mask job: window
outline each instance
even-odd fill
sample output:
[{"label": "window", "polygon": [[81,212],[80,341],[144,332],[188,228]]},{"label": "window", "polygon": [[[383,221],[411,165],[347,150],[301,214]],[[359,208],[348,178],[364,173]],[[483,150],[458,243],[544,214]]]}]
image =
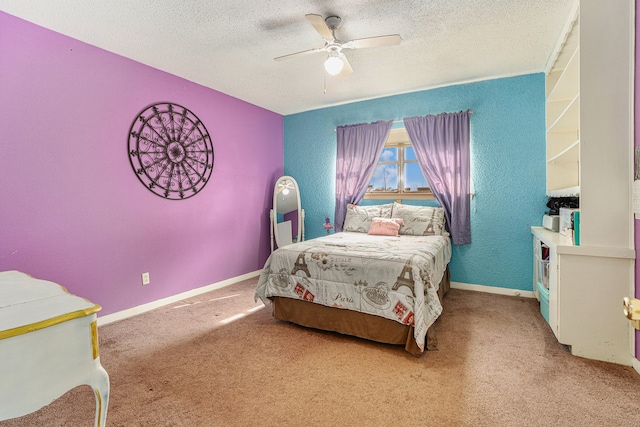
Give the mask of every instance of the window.
[{"label": "window", "polygon": [[435,198],[420,168],[406,130],[402,129],[392,129],[383,149],[372,178],[363,199],[431,199]]}]

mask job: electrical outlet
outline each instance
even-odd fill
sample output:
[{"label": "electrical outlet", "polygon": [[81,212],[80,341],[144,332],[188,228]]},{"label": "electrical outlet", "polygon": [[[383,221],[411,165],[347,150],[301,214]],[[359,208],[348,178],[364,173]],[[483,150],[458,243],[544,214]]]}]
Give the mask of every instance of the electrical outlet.
[{"label": "electrical outlet", "polygon": [[144,272],[146,273],[142,273],[142,285],[148,285],[150,282],[150,277],[149,272]]}]

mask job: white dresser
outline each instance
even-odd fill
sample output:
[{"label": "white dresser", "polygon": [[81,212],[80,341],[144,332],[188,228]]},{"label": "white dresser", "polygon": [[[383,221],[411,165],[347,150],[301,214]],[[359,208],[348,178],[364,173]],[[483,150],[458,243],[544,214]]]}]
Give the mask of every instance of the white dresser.
[{"label": "white dresser", "polygon": [[108,375],[100,363],[98,344],[96,314],[102,307],[77,296],[69,294],[65,288],[53,282],[37,279],[17,271],[0,272],[0,420],[19,417],[40,409],[77,386],[86,384],[92,387],[96,401],[95,426],[105,426],[110,384]]}]

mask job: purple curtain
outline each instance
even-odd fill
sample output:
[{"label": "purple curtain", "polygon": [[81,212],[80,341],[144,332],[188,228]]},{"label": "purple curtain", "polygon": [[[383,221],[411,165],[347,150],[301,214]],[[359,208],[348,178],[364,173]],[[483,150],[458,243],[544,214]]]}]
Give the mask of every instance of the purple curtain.
[{"label": "purple curtain", "polygon": [[348,203],[355,204],[359,203],[366,191],[391,128],[392,121],[381,121],[376,123],[341,126],[337,128],[336,194],[336,202],[334,222],[335,232],[342,231]]},{"label": "purple curtain", "polygon": [[432,115],[404,119],[405,126],[421,169],[431,188],[437,200],[445,210],[447,222],[451,235],[453,244],[459,245],[471,243],[470,217],[470,152],[469,111],[457,113]]}]

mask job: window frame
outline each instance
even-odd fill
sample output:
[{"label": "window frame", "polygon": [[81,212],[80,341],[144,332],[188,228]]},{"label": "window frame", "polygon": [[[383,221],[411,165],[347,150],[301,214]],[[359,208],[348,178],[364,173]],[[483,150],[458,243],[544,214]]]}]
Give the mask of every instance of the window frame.
[{"label": "window frame", "polygon": [[411,142],[405,128],[397,128],[391,130],[389,136],[385,142],[383,150],[387,148],[398,148],[398,159],[395,161],[376,162],[376,167],[380,164],[397,164],[399,173],[398,176],[398,191],[366,191],[363,199],[368,200],[434,200],[435,196],[430,188],[425,191],[418,191],[408,192],[404,191],[405,171],[404,167],[406,163],[418,163],[417,159],[413,160],[405,161],[404,149],[412,146]]}]

